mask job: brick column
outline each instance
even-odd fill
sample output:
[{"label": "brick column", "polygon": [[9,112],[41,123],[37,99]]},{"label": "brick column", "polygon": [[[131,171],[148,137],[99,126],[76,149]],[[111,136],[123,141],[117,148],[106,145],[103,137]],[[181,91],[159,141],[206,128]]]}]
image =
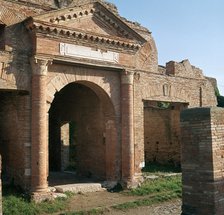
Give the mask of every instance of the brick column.
[{"label": "brick column", "polygon": [[182,158],[182,171],[183,193],[182,197],[183,201],[182,211],[182,215],[224,215],[224,168],[224,108],[213,108],[197,108],[184,110],[181,114]]},{"label": "brick column", "polygon": [[133,103],[133,73],[131,72],[125,72],[122,74],[121,81],[121,105],[122,127],[122,179],[124,183],[128,186],[132,184],[134,176],[134,135],[133,114],[133,108],[134,110]]},{"label": "brick column", "polygon": [[31,62],[32,68],[32,105],[31,136],[32,145],[31,152],[31,192],[43,192],[47,191],[48,185],[47,179],[48,175],[48,131],[47,122],[48,120],[47,115],[46,92],[46,84],[47,68],[49,64],[48,60],[33,58]]}]

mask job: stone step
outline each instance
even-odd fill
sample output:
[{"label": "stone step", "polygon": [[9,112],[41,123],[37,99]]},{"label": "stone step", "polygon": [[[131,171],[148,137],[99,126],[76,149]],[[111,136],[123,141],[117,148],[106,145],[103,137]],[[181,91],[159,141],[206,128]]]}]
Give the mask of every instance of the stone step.
[{"label": "stone step", "polygon": [[84,193],[95,192],[103,191],[107,190],[103,188],[102,187],[100,183],[76,183],[78,184],[73,184],[61,185],[55,186],[56,192],[63,193],[67,192],[71,192],[76,194],[80,193]]}]

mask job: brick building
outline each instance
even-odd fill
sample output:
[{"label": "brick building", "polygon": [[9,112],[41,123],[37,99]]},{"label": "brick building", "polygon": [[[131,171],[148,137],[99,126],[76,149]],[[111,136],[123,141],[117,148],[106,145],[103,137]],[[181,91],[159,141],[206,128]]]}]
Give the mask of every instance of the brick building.
[{"label": "brick building", "polygon": [[127,184],[133,184],[141,175],[141,169],[147,161],[169,162],[178,163],[180,159],[180,110],[189,107],[195,107],[216,106],[216,99],[213,86],[210,80],[204,76],[201,70],[191,65],[189,61],[185,60],[179,63],[170,60],[165,67],[158,66],[157,51],[151,32],[137,23],[131,22],[120,16],[115,6],[101,0],[71,0],[64,1],[42,0],[0,0],[1,5],[0,12],[0,150],[3,160],[3,171],[6,175],[24,188],[37,192],[46,191],[48,187],[48,179],[49,171],[61,171],[71,168],[75,169],[81,175],[109,181],[122,181]]}]

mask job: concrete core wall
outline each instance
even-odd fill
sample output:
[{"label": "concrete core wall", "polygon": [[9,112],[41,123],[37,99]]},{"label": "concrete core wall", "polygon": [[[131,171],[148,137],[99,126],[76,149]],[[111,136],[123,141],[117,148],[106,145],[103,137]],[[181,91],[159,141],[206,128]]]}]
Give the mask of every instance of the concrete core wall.
[{"label": "concrete core wall", "polygon": [[224,108],[198,108],[186,110],[182,112],[181,117],[182,148],[182,152],[183,192],[182,199],[183,197],[182,215],[223,215],[224,207],[224,194],[223,190],[224,186],[224,168],[223,170],[224,162]]}]

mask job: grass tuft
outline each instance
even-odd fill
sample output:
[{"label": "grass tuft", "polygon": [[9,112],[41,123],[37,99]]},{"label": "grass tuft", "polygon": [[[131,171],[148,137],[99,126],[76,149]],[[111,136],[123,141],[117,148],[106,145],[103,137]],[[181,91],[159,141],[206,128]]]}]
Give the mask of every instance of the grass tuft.
[{"label": "grass tuft", "polygon": [[86,211],[69,212],[68,212],[62,215],[103,215],[107,209],[105,208],[96,208]]},{"label": "grass tuft", "polygon": [[47,201],[37,204],[36,204],[29,199],[28,195],[23,194],[17,187],[13,186],[3,186],[3,209],[4,215],[23,215],[21,214],[28,215],[51,214],[65,210],[68,205],[69,199],[67,198],[59,198],[54,201]]},{"label": "grass tuft", "polygon": [[174,177],[167,177],[159,178],[154,180],[150,180],[145,182],[139,187],[135,189],[132,189],[129,193],[129,195],[133,195],[140,196],[149,195],[155,193],[165,192],[172,191],[177,193],[181,193],[181,178],[180,176],[176,176]]},{"label": "grass tuft", "polygon": [[160,194],[143,199],[138,200],[131,202],[120,204],[112,207],[117,210],[121,210],[123,211],[131,209],[136,208],[143,206],[150,206],[157,203],[161,203],[169,200],[179,198],[180,196],[176,193],[171,192],[162,195]]}]

